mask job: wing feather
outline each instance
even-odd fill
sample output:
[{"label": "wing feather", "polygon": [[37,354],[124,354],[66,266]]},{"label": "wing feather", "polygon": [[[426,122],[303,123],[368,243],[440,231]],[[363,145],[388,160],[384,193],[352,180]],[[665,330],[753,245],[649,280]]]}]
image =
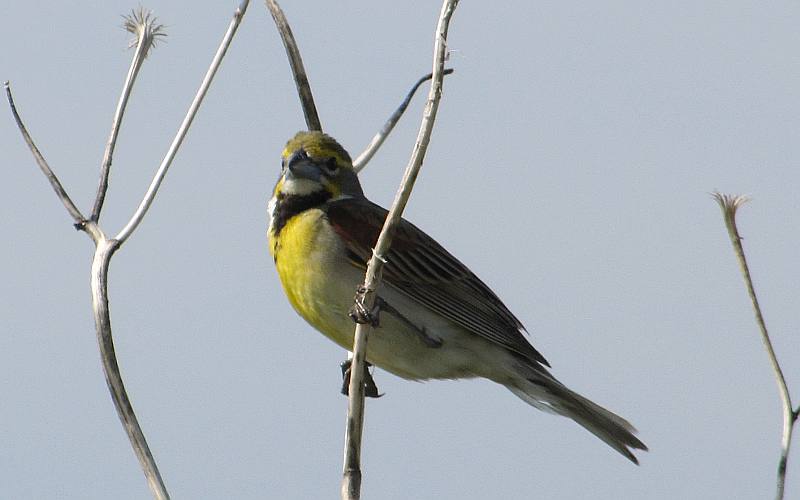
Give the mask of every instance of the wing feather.
[{"label": "wing feather", "polygon": [[[549,366],[548,362],[527,340],[523,334],[524,326],[480,279],[432,238],[406,220],[402,220],[394,236],[383,273],[384,280],[410,298],[471,332],[521,355],[527,359]],[[350,198],[328,202],[326,212],[329,223],[345,242],[352,264],[364,270],[388,211],[364,198]]]}]

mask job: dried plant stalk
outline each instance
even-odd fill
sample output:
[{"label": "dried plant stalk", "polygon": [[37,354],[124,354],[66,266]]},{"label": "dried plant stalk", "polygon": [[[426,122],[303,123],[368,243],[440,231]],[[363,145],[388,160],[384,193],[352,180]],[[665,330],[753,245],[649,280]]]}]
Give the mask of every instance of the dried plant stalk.
[{"label": "dried plant stalk", "polygon": [[173,142],[139,208],[116,238],[109,239],[98,223],[108,187],[108,179],[115,146],[129,96],[137,75],[146,56],[159,36],[165,36],[152,13],[139,10],[126,18],[125,28],[137,36],[132,44],[136,49],[115,113],[101,168],[100,179],[91,218],[87,220],[72,201],[37,147],[23,123],[14,102],[9,82],[5,82],[5,88],[10,107],[19,129],[35,160],[72,218],[76,228],[86,232],[96,245],[91,270],[92,307],[94,314],[97,337],[105,379],[120,419],[142,468],[154,498],[161,500],[169,500],[169,495],[127,394],[117,361],[112,334],[108,296],[108,270],[112,256],[130,236],[141,221],[154,198],[158,188],[185,135],[246,11],[250,0],[243,0],[236,10],[226,33],[196,96]]},{"label": "dried plant stalk", "polygon": [[[372,311],[375,305],[376,291],[380,284],[382,268],[385,262],[384,255],[388,252],[395,227],[399,222],[419,171],[429,143],[441,96],[446,52],[446,41],[450,20],[459,0],[444,0],[435,34],[433,66],[431,86],[416,142],[401,184],[379,236],[371,258],[368,264],[362,293],[356,299],[358,309]],[[348,410],[345,439],[343,475],[341,494],[342,500],[355,500],[360,498],[361,475],[360,458],[364,411],[364,377],[367,342],[371,327],[367,321],[356,325],[349,389]]]},{"label": "dried plant stalk", "polygon": [[783,423],[782,430],[781,451],[777,471],[776,500],[782,500],[784,496],[786,471],[792,436],[793,427],[800,413],[800,406],[793,410],[790,394],[784,375],[771,342],[756,294],[736,223],[736,211],[749,199],[744,196],[737,196],[718,193],[712,195],[721,208],[728,233],[734,249],[753,309],[763,344],[768,355],[778,388],[782,405]]}]

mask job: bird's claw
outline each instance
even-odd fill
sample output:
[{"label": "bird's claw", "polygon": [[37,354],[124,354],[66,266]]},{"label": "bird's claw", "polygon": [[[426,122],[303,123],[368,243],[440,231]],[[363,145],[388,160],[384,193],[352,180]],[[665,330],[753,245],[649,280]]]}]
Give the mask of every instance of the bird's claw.
[{"label": "bird's claw", "polygon": [[[380,393],[368,368],[372,366],[369,362],[365,362],[366,368],[364,375],[364,390],[365,397],[378,398],[385,394]],[[340,392],[345,395],[349,395],[349,387],[350,381],[352,360],[349,359],[344,362],[341,365],[343,380],[343,384]]]},{"label": "bird's claw", "polygon": [[380,325],[379,316],[381,300],[376,300],[372,310],[368,310],[364,300],[367,290],[364,286],[359,286],[355,297],[354,304],[351,308],[348,313],[352,320],[359,324],[368,324],[374,327],[378,327]]}]

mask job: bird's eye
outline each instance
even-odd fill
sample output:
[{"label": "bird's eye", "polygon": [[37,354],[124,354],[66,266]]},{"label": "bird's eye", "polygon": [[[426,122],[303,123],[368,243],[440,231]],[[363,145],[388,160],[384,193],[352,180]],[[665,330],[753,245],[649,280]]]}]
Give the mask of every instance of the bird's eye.
[{"label": "bird's eye", "polygon": [[333,157],[329,158],[329,159],[322,163],[323,168],[325,169],[326,173],[331,174],[335,174],[338,169],[338,165],[336,159]]}]

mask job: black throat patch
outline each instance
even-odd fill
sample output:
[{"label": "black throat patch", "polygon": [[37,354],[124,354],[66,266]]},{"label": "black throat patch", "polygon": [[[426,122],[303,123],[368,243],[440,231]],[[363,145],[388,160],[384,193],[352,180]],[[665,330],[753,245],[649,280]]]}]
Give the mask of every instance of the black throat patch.
[{"label": "black throat patch", "polygon": [[332,198],[332,194],[325,190],[321,190],[305,195],[285,195],[280,192],[277,196],[277,200],[274,211],[272,224],[273,226],[274,235],[277,236],[290,219],[295,216],[306,210],[320,206]]}]

